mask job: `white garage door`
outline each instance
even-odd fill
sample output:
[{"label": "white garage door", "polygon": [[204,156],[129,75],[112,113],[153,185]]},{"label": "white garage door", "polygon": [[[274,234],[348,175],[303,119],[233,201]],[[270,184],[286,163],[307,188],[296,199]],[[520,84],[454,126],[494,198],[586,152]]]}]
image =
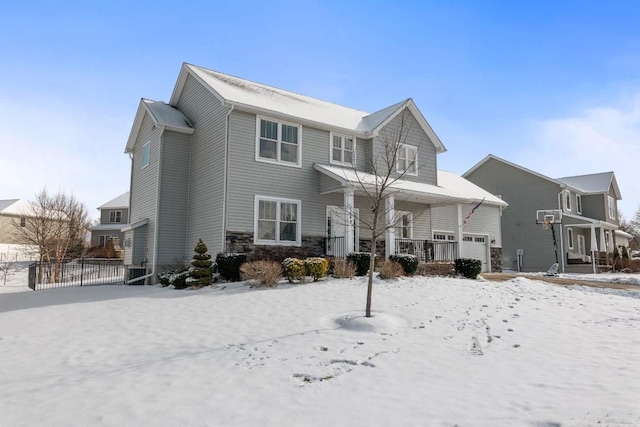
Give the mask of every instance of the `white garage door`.
[{"label": "white garage door", "polygon": [[487,237],[485,236],[479,236],[463,235],[463,257],[466,258],[479,259],[482,263],[482,272],[489,272]]}]

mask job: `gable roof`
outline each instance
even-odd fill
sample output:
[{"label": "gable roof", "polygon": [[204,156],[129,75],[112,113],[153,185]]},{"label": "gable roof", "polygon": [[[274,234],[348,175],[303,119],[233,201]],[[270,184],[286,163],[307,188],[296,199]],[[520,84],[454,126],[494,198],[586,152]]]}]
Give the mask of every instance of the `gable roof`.
[{"label": "gable roof", "polygon": [[[508,205],[505,201],[452,172],[437,170],[438,185],[434,185],[400,179],[393,182],[389,187],[391,191],[408,195],[417,199],[427,200],[432,204],[469,203],[477,203],[483,200],[488,204],[505,207]],[[380,178],[373,174],[356,171],[354,169],[315,163],[314,168],[320,172],[340,182],[342,186],[353,186],[357,188],[363,185],[373,187]]]},{"label": "gable roof", "polygon": [[140,102],[126,146],[125,153],[132,153],[135,142],[142,125],[145,114],[149,114],[155,125],[161,127],[171,130],[191,134],[195,131],[184,115],[176,108],[163,102],[146,99],[142,98]]},{"label": "gable roof", "polygon": [[608,194],[611,187],[613,186],[614,191],[618,199],[621,199],[619,189],[615,177],[614,172],[602,172],[604,173],[599,173],[559,178],[557,180],[565,183],[585,194]]},{"label": "gable roof", "polygon": [[129,207],[129,192],[125,192],[119,196],[105,203],[96,209],[116,209],[121,208],[125,209]]},{"label": "gable roof", "polygon": [[607,172],[558,178],[554,179],[511,162],[491,154],[489,154],[483,159],[462,175],[465,178],[490,160],[494,160],[498,161],[556,184],[562,188],[571,187],[571,189],[583,194],[595,194],[608,193],[611,186],[613,186],[617,199],[621,199],[620,191],[613,172]]},{"label": "gable roof", "polygon": [[176,106],[189,74],[204,86],[223,103],[251,112],[289,117],[295,120],[343,131],[356,133],[367,138],[375,135],[378,130],[405,109],[409,108],[422,128],[435,146],[438,152],[446,151],[444,146],[413,101],[408,99],[371,114],[358,110],[259,83],[254,82],[190,64],[184,62],[170,101],[171,105]]},{"label": "gable roof", "polygon": [[20,199],[8,199],[6,200],[0,200],[0,214],[5,214],[22,215],[32,209],[32,205],[28,202]]}]

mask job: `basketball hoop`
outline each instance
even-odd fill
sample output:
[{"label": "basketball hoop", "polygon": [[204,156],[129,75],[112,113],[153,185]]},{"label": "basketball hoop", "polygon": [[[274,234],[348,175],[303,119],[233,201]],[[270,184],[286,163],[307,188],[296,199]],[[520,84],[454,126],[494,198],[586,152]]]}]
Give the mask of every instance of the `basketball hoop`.
[{"label": "basketball hoop", "polygon": [[551,227],[553,222],[547,217],[545,217],[543,221],[543,229],[546,230],[550,229]]}]

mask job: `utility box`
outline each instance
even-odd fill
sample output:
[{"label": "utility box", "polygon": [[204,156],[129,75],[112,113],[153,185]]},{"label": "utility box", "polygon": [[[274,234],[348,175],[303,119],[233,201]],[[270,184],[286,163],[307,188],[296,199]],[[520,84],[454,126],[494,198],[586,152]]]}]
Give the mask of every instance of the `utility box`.
[{"label": "utility box", "polygon": [[145,279],[145,278],[140,279],[135,281],[131,281],[134,279],[145,276],[146,274],[146,267],[129,267],[128,270],[128,284],[131,285],[144,285]]}]

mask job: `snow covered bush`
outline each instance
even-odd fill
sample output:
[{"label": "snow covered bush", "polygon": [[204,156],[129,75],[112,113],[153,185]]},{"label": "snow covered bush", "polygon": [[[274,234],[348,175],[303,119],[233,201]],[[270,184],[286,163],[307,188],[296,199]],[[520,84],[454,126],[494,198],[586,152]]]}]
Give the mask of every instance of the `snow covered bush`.
[{"label": "snow covered bush", "polygon": [[282,263],[282,273],[287,280],[292,283],[296,280],[302,281],[306,273],[306,269],[305,262],[296,258],[285,258]]},{"label": "snow covered bush", "polygon": [[455,268],[453,264],[449,262],[423,262],[418,264],[417,274],[423,276],[456,277],[456,272]]},{"label": "snow covered bush", "polygon": [[454,260],[455,269],[458,274],[462,274],[465,278],[476,279],[482,268],[482,265],[481,261],[476,259],[459,258]]},{"label": "snow covered bush", "polygon": [[405,275],[410,276],[416,273],[418,266],[418,260],[417,256],[409,254],[396,254],[389,256],[389,260],[399,263],[402,267]]},{"label": "snow covered bush", "polygon": [[379,275],[380,279],[386,280],[390,279],[394,279],[402,276],[404,271],[402,265],[397,262],[389,260],[385,260],[380,264],[379,271]]},{"label": "snow covered bush", "polygon": [[213,262],[211,260],[211,255],[207,253],[208,248],[200,238],[194,249],[195,254],[193,255],[193,259],[191,263],[192,266],[189,270],[189,275],[191,279],[187,282],[194,287],[201,287],[210,285],[212,280],[212,271],[211,266]]},{"label": "snow covered bush", "polygon": [[215,262],[221,278],[228,281],[240,281],[241,279],[240,267],[247,261],[247,254],[243,253],[218,253]]},{"label": "snow covered bush", "polygon": [[362,276],[366,275],[369,269],[370,259],[370,253],[358,252],[354,252],[347,255],[347,260],[353,263],[356,268],[356,276]]},{"label": "snow covered bush", "polygon": [[312,257],[305,259],[304,263],[306,271],[306,275],[311,276],[315,282],[322,278],[326,276],[328,271],[329,265],[328,261],[324,258],[320,257]]},{"label": "snow covered bush", "polygon": [[189,277],[189,273],[188,269],[184,268],[177,268],[164,271],[157,274],[158,280],[162,286],[174,286],[175,289],[184,289],[190,285],[187,284],[187,280]]},{"label": "snow covered bush", "polygon": [[356,270],[355,266],[352,262],[345,259],[338,258],[333,260],[333,271],[332,275],[336,278],[353,278],[356,274]]},{"label": "snow covered bush", "polygon": [[272,287],[276,286],[281,276],[281,267],[280,263],[273,261],[262,260],[258,261],[250,262],[243,264],[240,268],[242,279],[251,282],[252,286],[258,285]]}]

